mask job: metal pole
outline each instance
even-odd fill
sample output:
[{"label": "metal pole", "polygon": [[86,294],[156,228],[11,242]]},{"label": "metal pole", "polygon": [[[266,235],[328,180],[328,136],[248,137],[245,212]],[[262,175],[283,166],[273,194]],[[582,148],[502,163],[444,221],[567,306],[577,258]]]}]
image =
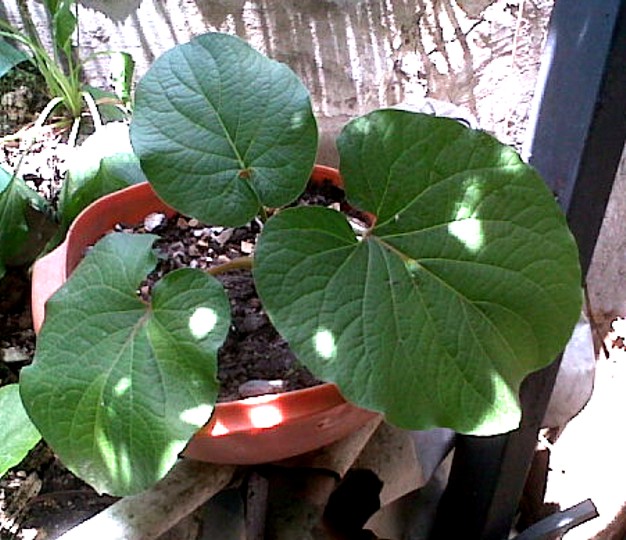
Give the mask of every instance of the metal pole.
[{"label": "metal pole", "polygon": [[[557,0],[553,9],[537,95],[527,154],[530,163],[538,169],[557,196],[579,245],[583,276],[588,270],[626,137],[626,0]],[[561,359],[544,369],[529,376],[522,386],[521,397],[523,416],[520,428],[512,433],[493,437],[458,436],[450,479],[440,504],[431,539],[442,540],[457,538],[484,540],[499,540],[507,538],[512,526],[535,448],[537,438]]]}]

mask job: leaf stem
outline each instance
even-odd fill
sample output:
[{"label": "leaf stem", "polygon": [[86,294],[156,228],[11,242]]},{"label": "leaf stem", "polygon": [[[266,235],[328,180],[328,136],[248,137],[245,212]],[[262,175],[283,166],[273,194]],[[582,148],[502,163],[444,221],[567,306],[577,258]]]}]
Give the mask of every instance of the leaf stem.
[{"label": "leaf stem", "polygon": [[260,205],[260,213],[259,217],[262,223],[266,223],[268,219],[268,213],[266,208],[262,205]]},{"label": "leaf stem", "polygon": [[240,269],[244,269],[251,270],[253,266],[253,257],[249,257],[241,257],[230,261],[207,269],[207,273],[214,276],[225,273],[229,271]]}]

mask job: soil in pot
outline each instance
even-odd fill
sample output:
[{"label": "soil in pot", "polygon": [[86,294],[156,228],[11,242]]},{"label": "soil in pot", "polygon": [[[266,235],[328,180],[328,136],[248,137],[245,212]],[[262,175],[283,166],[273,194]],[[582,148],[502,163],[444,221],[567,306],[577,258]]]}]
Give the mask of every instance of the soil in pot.
[{"label": "soil in pot", "polygon": [[[264,394],[290,391],[314,386],[321,383],[297,359],[286,342],[276,331],[264,311],[255,289],[251,271],[244,269],[234,269],[216,276],[224,286],[230,299],[232,320],[228,336],[218,355],[220,390],[218,402],[231,401]],[[141,233],[150,232],[160,237],[154,244],[159,260],[157,267],[142,285],[139,292],[144,300],[148,300],[151,288],[163,275],[178,268],[189,267],[207,270],[253,254],[257,238],[262,228],[262,222],[255,220],[243,227],[231,228],[208,226],[195,219],[177,215],[168,218],[163,214],[149,214],[140,225],[118,224],[116,229],[121,232]],[[349,208],[345,201],[343,191],[328,181],[320,183],[310,183],[304,195],[294,204],[328,206],[346,211],[357,227],[362,228],[366,219],[364,215]]]}]

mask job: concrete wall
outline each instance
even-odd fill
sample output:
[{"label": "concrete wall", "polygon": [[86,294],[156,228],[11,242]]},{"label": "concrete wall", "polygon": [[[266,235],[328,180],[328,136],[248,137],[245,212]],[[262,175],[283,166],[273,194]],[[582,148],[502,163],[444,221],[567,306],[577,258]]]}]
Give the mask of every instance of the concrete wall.
[{"label": "concrete wall", "polygon": [[[519,1],[491,0],[183,0],[81,0],[79,4],[81,57],[107,50],[122,50],[132,53],[137,63],[137,72],[140,77],[154,59],[174,45],[206,31],[220,31],[238,34],[259,50],[290,65],[303,79],[312,93],[316,110],[321,116],[339,118],[363,113],[375,108],[406,101],[417,105],[425,96],[467,107],[482,125],[506,141],[519,145],[522,138],[552,0]],[[88,76],[94,83],[107,84],[108,60],[101,55],[88,65]],[[4,0],[0,15],[20,25],[18,0]],[[45,27],[45,12],[40,0],[28,0],[27,4],[41,29]]]},{"label": "concrete wall", "polygon": [[[81,0],[79,4],[81,58],[107,50],[123,50],[131,53],[137,64],[137,76],[142,76],[153,60],[169,48],[207,30],[238,34],[259,50],[289,65],[300,75],[311,92],[325,140],[323,162],[332,163],[335,157],[330,150],[335,134],[348,118],[382,106],[405,102],[419,106],[428,97],[465,107],[477,120],[479,125],[519,148],[522,142],[543,44],[553,0],[353,0]],[[589,278],[591,305],[600,320],[608,320],[616,314],[626,315],[626,287],[621,286],[626,274],[626,233],[622,216],[626,215],[626,163],[623,159]],[[88,76],[95,85],[107,86],[108,58],[102,55],[88,64]],[[4,0],[0,7],[0,16],[21,25],[17,0]],[[45,33],[46,19],[41,0],[26,1],[38,25]]]},{"label": "concrete wall", "polygon": [[588,276],[588,285],[589,301],[593,317],[598,326],[601,337],[605,334],[612,319],[617,316],[626,317],[626,148],[622,155],[621,161],[617,174]]}]

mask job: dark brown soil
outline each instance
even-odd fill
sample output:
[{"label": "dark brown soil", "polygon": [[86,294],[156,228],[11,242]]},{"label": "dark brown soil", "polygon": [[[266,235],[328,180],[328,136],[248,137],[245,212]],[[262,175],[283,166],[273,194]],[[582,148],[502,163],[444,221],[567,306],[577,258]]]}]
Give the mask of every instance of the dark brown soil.
[{"label": "dark brown soil", "polygon": [[[230,401],[261,394],[292,390],[311,386],[320,383],[297,360],[286,342],[275,330],[264,311],[255,289],[251,271],[239,269],[220,274],[216,277],[223,285],[229,297],[231,306],[231,326],[225,342],[218,352],[218,375],[221,385],[218,401]],[[207,226],[194,219],[176,215],[168,219],[162,214],[151,214],[144,219],[144,224],[134,227],[119,226],[118,230],[141,233],[147,230],[161,237],[154,244],[160,262],[140,289],[141,296],[148,300],[149,290],[164,275],[178,268],[189,267],[205,270],[252,254],[261,226],[259,222],[254,221],[243,227],[233,229]]]},{"label": "dark brown soil", "polygon": [[[95,514],[111,504],[113,498],[99,495],[90,487],[67,470],[44,443],[40,442],[23,461],[0,478],[0,540],[18,540],[35,537],[33,533],[38,531],[37,540],[55,538],[81,521]],[[26,269],[12,269],[0,282],[0,386],[17,382],[20,369],[31,361],[34,353],[35,340],[30,311],[30,282]]]},{"label": "dark brown soil", "polygon": [[[293,390],[321,384],[305,367],[300,364],[284,339],[278,334],[264,311],[255,289],[251,272],[247,270],[234,270],[217,276],[224,286],[229,296],[231,305],[231,327],[225,342],[218,353],[218,375],[221,385],[218,401],[231,401],[256,395]],[[145,218],[144,223],[134,226],[120,224],[117,230],[136,233],[151,232],[161,237],[154,243],[159,259],[158,267],[141,287],[140,293],[147,301],[151,286],[165,274],[178,268],[189,267],[206,270],[252,254],[262,226],[261,222],[256,220],[242,227],[232,229],[205,225],[192,218],[176,215],[168,219],[164,214],[151,214]],[[346,208],[343,191],[326,182],[320,185],[310,184],[304,196],[295,204],[342,207]],[[365,219],[360,213],[352,212],[355,219]]]},{"label": "dark brown soil", "polygon": [[[249,271],[238,270],[219,275],[231,299],[233,323],[225,344],[219,352],[220,376],[223,387],[220,396],[221,401],[237,399],[241,397],[305,387],[319,383],[308,371],[300,366],[285,341],[276,332],[262,309]],[[22,462],[0,479],[0,540],[17,540],[34,537],[29,531],[38,531],[38,538],[53,538],[110,505],[115,499],[98,494],[64,467],[44,443],[40,443]],[[206,226],[194,220],[179,216],[159,224],[160,218],[152,216],[158,225],[150,231],[161,236],[155,247],[162,254],[159,267],[145,288],[168,271],[184,266],[207,268],[253,252],[260,225],[256,222],[235,230]],[[30,314],[30,284],[27,269],[12,270],[0,283],[0,385],[17,382],[20,368],[31,362],[36,341]],[[313,188],[301,204],[330,205],[338,209],[350,210],[343,201],[343,191],[327,185],[321,189]],[[365,219],[357,213],[354,218],[358,222]],[[132,229],[146,230],[145,225]],[[241,357],[249,359],[242,364]]]}]

